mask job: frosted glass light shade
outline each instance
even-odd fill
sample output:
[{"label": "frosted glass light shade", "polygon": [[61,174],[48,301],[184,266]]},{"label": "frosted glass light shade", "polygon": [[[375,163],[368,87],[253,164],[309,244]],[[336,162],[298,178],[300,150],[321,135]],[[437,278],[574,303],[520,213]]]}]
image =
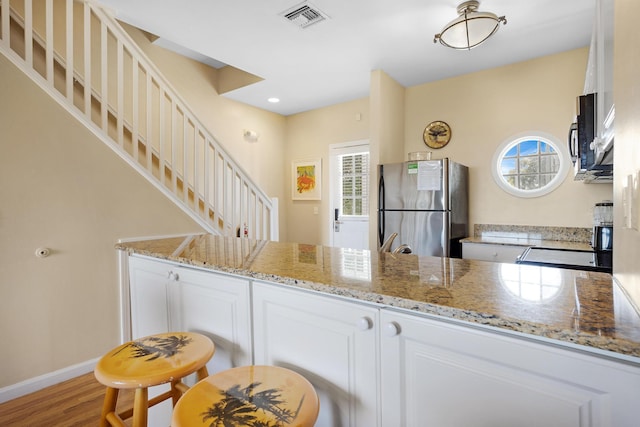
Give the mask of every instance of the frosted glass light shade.
[{"label": "frosted glass light shade", "polygon": [[445,46],[455,49],[464,50],[469,50],[479,45],[485,41],[499,29],[500,23],[506,24],[506,20],[505,16],[499,17],[492,13],[488,12],[476,12],[479,2],[475,1],[468,1],[461,4],[458,8],[459,16],[444,27],[441,33],[435,35],[434,42],[439,42]]}]

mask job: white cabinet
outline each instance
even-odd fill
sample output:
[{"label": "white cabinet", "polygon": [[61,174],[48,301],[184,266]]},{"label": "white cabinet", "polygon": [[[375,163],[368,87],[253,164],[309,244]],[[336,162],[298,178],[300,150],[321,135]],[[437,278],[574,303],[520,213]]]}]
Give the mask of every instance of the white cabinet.
[{"label": "white cabinet", "polygon": [[320,414],[315,427],[353,426],[370,427],[380,426],[378,398],[379,386],[378,319],[379,311],[377,307],[343,300],[301,290],[287,289],[273,284],[253,282],[253,290],[255,363],[282,366],[295,370],[312,382],[320,397]]},{"label": "white cabinet", "polygon": [[170,325],[173,330],[199,332],[211,338],[216,347],[214,356],[208,364],[208,369],[212,373],[238,366],[250,365],[252,361],[252,347],[250,301],[250,285],[248,280],[201,270],[179,267],[172,269],[173,279],[169,286],[169,309]]},{"label": "white cabinet", "polygon": [[596,11],[584,89],[584,93],[597,93],[596,104],[596,133],[597,141],[601,144],[608,144],[614,136],[613,124],[615,116],[615,109],[613,93],[614,77],[614,0],[595,0]]},{"label": "white cabinet", "polygon": [[169,327],[167,287],[171,271],[174,266],[165,262],[135,257],[129,257],[129,281],[131,312],[131,337],[136,338],[169,331]]},{"label": "white cabinet", "polygon": [[172,331],[187,331],[198,332],[208,336],[213,340],[216,346],[214,357],[208,365],[209,371],[214,372],[232,367],[252,364],[252,348],[249,280],[212,272],[183,267],[174,263],[133,256],[129,258],[132,336],[136,338],[156,333]]},{"label": "white cabinet", "polygon": [[640,399],[640,370],[636,367],[553,346],[470,327],[387,310],[381,310],[381,354],[382,426],[426,427],[507,426],[532,427],[544,426],[565,427],[610,427],[635,425],[640,416],[637,403]]},{"label": "white cabinet", "polygon": [[463,242],[462,245],[462,257],[466,259],[473,259],[487,261],[515,263],[517,257],[523,253],[528,248],[525,246],[511,245]]},{"label": "white cabinet", "polygon": [[[185,331],[198,332],[210,337],[215,344],[215,352],[207,367],[210,373],[221,371],[232,367],[252,364],[252,347],[250,301],[250,285],[248,280],[196,269],[182,267],[178,264],[141,257],[131,256],[129,260],[129,279],[132,337],[137,338],[157,333],[173,331]],[[169,425],[172,410],[171,402],[167,401],[150,409],[149,414],[149,425]],[[153,397],[169,389],[165,385],[151,388],[149,394]],[[196,376],[192,376],[184,381],[193,385]]]}]

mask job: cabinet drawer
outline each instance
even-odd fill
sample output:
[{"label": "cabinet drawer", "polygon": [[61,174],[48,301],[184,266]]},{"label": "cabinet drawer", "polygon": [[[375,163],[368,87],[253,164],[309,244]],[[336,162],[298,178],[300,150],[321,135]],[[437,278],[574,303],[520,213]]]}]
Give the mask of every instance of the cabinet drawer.
[{"label": "cabinet drawer", "polygon": [[463,250],[463,258],[468,259],[474,259],[487,261],[515,263],[517,257],[528,248],[524,246],[478,243],[471,243],[465,242],[462,244]]}]

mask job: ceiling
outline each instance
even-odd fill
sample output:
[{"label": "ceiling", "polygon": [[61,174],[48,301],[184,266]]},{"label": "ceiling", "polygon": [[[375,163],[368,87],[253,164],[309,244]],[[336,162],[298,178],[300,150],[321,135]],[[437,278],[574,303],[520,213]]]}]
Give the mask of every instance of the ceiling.
[{"label": "ceiling", "polygon": [[[299,0],[93,0],[107,8],[116,18],[160,37],[157,43],[217,67],[226,64],[261,77],[262,81],[225,93],[225,97],[284,115],[292,114],[368,96],[371,70],[381,70],[405,87],[412,86],[589,45],[595,12],[595,0],[482,0],[478,10],[506,16],[508,23],[484,44],[470,51],[457,51],[433,43],[434,34],[440,32],[443,26],[457,16],[456,9],[461,0],[311,0],[310,5],[329,16],[325,20],[302,29],[286,19],[281,13],[301,4]],[[271,97],[277,97],[281,102],[274,104],[266,101]]]}]

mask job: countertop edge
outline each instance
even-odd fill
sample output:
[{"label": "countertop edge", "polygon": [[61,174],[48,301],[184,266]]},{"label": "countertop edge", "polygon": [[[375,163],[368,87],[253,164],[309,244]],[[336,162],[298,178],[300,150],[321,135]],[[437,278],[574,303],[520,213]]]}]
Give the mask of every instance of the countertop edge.
[{"label": "countertop edge", "polygon": [[494,245],[514,246],[531,247],[536,247],[556,249],[580,250],[591,251],[594,250],[589,243],[584,242],[566,241],[539,239],[522,238],[500,237],[467,237],[460,240],[461,243],[468,243]]}]

